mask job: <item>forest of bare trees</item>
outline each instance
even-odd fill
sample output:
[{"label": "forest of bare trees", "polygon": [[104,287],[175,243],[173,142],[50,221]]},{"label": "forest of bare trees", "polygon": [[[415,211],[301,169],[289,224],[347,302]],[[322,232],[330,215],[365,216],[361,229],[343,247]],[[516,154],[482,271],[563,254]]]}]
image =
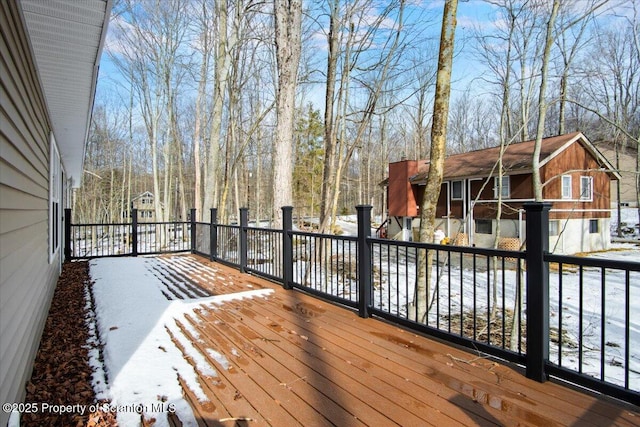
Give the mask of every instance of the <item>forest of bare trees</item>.
[{"label": "forest of bare trees", "polygon": [[[330,231],[337,214],[353,213],[355,204],[372,204],[376,215],[384,214],[384,191],[379,184],[386,176],[388,163],[403,158],[428,158],[431,148],[433,113],[443,2],[356,0],[295,1],[221,0],[115,0],[87,147],[83,183],[73,199],[76,221],[116,221],[129,216],[130,200],[144,191],[153,192],[158,220],[185,220],[189,208],[196,207],[199,219],[208,220],[209,208],[218,208],[219,221],[235,220],[240,207],[250,207],[250,217],[277,221],[278,204],[292,204],[297,215],[318,217],[323,231]],[[607,141],[619,152],[636,156],[636,188],[640,189],[640,1],[596,0],[490,0],[459,3],[445,150],[449,154],[581,130],[594,142]]]}]

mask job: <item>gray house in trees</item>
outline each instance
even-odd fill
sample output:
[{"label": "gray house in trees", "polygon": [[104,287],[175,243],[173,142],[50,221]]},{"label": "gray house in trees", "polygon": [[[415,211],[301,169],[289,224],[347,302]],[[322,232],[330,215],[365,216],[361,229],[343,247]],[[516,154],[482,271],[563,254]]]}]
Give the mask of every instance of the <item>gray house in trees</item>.
[{"label": "gray house in trees", "polygon": [[[71,187],[79,185],[82,177],[84,150],[93,102],[99,62],[111,8],[111,0],[61,1],[26,0],[1,0],[0,6],[0,267],[0,402],[19,402],[24,398],[26,382],[29,378],[52,296],[61,270],[63,240],[62,211],[68,204]],[[1,411],[0,425],[6,425],[10,414]]]},{"label": "gray house in trees", "polygon": [[131,209],[138,209],[138,222],[153,222],[157,221],[157,217],[155,209],[155,196],[150,191],[145,191],[131,200]]}]

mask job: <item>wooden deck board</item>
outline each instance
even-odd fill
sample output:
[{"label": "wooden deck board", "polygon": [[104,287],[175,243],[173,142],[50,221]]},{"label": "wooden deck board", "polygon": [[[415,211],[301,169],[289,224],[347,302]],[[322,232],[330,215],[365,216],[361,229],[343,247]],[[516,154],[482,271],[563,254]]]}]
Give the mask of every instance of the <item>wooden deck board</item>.
[{"label": "wooden deck board", "polygon": [[[397,408],[389,408],[388,396],[394,395],[398,397],[394,403],[412,413],[412,416],[402,415],[403,424],[407,426],[411,419],[417,417],[416,425],[434,424],[439,425],[456,421],[469,423],[470,417],[480,423],[485,412],[470,400],[467,406],[471,413],[460,411],[451,411],[441,417],[438,411],[444,395],[448,393],[450,389],[429,390],[421,387],[411,380],[412,375],[397,375],[402,371],[406,371],[403,365],[386,356],[382,356],[366,342],[360,346],[353,343],[360,337],[353,336],[353,340],[345,339],[331,331],[332,328],[322,325],[327,319],[327,315],[317,319],[319,325],[313,326],[314,320],[296,319],[295,314],[289,319],[283,319],[283,323],[290,324],[297,328],[294,333],[288,334],[289,340],[282,344],[284,351],[291,351],[293,357],[302,358],[305,354],[296,354],[295,349],[304,344],[315,344],[314,348],[305,351],[309,353],[308,369],[312,369],[319,364],[328,364],[328,368],[348,377],[342,380],[353,382],[351,375],[357,382],[352,386],[359,388],[366,395],[365,399],[377,400],[374,406],[399,414]],[[435,395],[427,404],[413,396],[418,396],[429,391]],[[425,409],[430,407],[435,410],[427,417]],[[259,312],[265,308],[256,303],[255,311]],[[307,306],[304,311],[310,312],[314,310]],[[269,312],[263,312],[264,318],[268,318]],[[472,416],[475,409],[481,414]],[[285,312],[295,312],[290,309],[285,309]],[[413,389],[413,393],[407,393],[408,389]],[[301,342],[298,337],[304,337]]]},{"label": "wooden deck board", "polygon": [[[540,383],[530,380],[514,368],[403,329],[380,320],[359,318],[353,311],[325,302],[298,291],[287,291],[278,285],[193,255],[180,257],[178,268],[188,272],[191,282],[215,295],[265,288],[274,290],[269,296],[234,300],[199,311],[189,327],[182,330],[220,375],[216,379],[201,377],[200,382],[210,402],[200,402],[183,382],[186,395],[201,426],[239,425],[339,425],[343,426],[370,425],[434,426],[453,425],[636,426],[640,425],[640,413],[638,407],[585,393],[553,382]],[[208,354],[207,349],[213,349],[223,355],[230,364],[226,368]],[[188,329],[195,329],[200,335],[196,341]]]},{"label": "wooden deck board", "polygon": [[[548,407],[544,415],[538,412],[536,402],[529,398],[521,391],[510,392],[502,386],[494,385],[501,381],[501,377],[523,378],[521,374],[505,369],[494,362],[478,359],[473,355],[466,354],[463,358],[422,348],[416,341],[417,336],[399,328],[389,334],[388,325],[382,324],[383,328],[374,330],[376,325],[369,325],[370,342],[360,338],[361,326],[356,318],[339,320],[334,322],[331,316],[327,316],[322,319],[326,324],[325,328],[338,328],[342,333],[334,335],[339,338],[344,334],[350,343],[359,343],[355,346],[369,347],[372,354],[386,353],[385,360],[397,364],[393,370],[394,374],[401,373],[407,379],[420,378],[426,375],[431,379],[436,379],[435,383],[426,382],[422,385],[431,393],[441,394],[443,388],[466,395],[476,401],[481,401],[491,407],[500,406],[500,411],[508,413],[514,412],[519,418],[531,420],[536,424],[553,424],[553,418],[549,418],[548,410],[553,410],[552,406]],[[571,421],[571,416],[567,414],[566,402],[562,402],[562,410],[550,414],[559,421]],[[474,366],[484,365],[484,369],[473,369]],[[516,390],[522,390],[523,384],[516,385]]]},{"label": "wooden deck board", "polygon": [[[314,388],[317,392],[323,390],[331,390],[331,396],[337,403],[346,400],[354,401],[354,405],[361,407],[370,406],[375,419],[361,419],[368,424],[377,423],[389,424],[393,421],[379,417],[380,408],[374,409],[375,406],[388,404],[388,400],[377,397],[384,390],[376,390],[374,383],[357,383],[348,371],[354,369],[354,365],[335,357],[331,353],[322,343],[314,344],[310,338],[293,331],[289,331],[290,340],[285,342],[268,337],[271,330],[268,325],[245,318],[241,329],[248,326],[252,329],[243,331],[244,336],[249,335],[254,343],[261,348],[262,353],[273,356],[280,369],[293,374],[292,380],[283,382],[288,388],[297,393],[309,386]],[[405,425],[425,425],[427,421],[412,413],[405,404],[414,402],[393,402],[393,408],[389,408],[391,412],[401,414]],[[326,382],[326,373],[330,370],[335,370],[330,383]],[[314,394],[301,396],[303,399],[313,398]],[[340,419],[332,420],[332,424],[339,424]],[[350,414],[345,414],[349,419],[354,417]],[[339,404],[334,402],[334,406]]]}]

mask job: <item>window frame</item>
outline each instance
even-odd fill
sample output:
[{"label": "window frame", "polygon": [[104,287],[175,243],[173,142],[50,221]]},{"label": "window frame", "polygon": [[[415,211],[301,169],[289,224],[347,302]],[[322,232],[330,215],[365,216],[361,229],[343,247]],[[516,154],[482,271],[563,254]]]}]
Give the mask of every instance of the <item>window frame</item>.
[{"label": "window frame", "polygon": [[[580,201],[593,201],[593,177],[589,176],[580,176]],[[588,189],[588,194],[585,195],[585,189]],[[585,182],[587,183],[588,187],[585,187]]]},{"label": "window frame", "polygon": [[[492,235],[493,233],[493,220],[491,219],[475,219],[475,233],[477,234],[481,234]],[[488,226],[489,228],[489,232],[487,232],[481,227],[485,227]]]},{"label": "window frame", "polygon": [[572,176],[570,175],[562,175],[561,178],[561,198],[564,199],[572,199],[573,196],[572,191]]},{"label": "window frame", "polygon": [[48,222],[49,227],[48,232],[48,246],[49,264],[53,263],[61,248],[62,232],[61,212],[62,194],[62,177],[63,171],[59,151],[53,134],[50,135],[49,179]]},{"label": "window frame", "polygon": [[[511,193],[510,176],[508,175],[504,175],[500,178],[502,178],[502,199],[508,199],[511,197]],[[501,196],[498,194],[499,186],[499,177],[495,176],[494,179],[494,198],[497,199]],[[506,185],[504,184],[506,179]]]},{"label": "window frame", "polygon": [[[464,190],[464,184],[463,180],[454,180],[456,181],[451,181],[451,199],[452,201],[456,201],[463,200],[465,191]],[[454,184],[457,184],[458,182],[460,186],[459,191],[460,192],[459,196],[456,196],[455,193],[454,188]]]}]

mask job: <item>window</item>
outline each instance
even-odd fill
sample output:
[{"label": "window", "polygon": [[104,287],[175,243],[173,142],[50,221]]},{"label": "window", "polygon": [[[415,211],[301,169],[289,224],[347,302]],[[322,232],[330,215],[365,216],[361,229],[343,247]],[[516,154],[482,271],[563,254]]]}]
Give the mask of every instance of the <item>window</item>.
[{"label": "window", "polygon": [[61,221],[61,207],[62,179],[60,158],[53,135],[51,135],[50,147],[49,183],[49,263],[53,262],[54,258],[60,247]]},{"label": "window", "polygon": [[572,177],[569,175],[564,175],[561,177],[562,195],[562,199],[571,199],[572,197]]},{"label": "window", "polygon": [[592,184],[593,182],[593,178],[588,176],[580,176],[580,200],[588,201],[592,200],[593,192],[593,188]]},{"label": "window", "polygon": [[589,233],[594,234],[599,233],[599,223],[598,219],[592,219],[590,220],[589,221]]},{"label": "window", "polygon": [[[503,176],[502,179],[502,189],[501,194],[502,198],[509,198],[510,196],[510,177],[508,176]],[[500,182],[498,177],[494,177],[494,196],[496,199],[500,196],[499,191],[500,190],[499,186],[499,182]]]},{"label": "window", "polygon": [[452,181],[451,186],[451,199],[454,200],[462,200],[463,198],[464,192],[463,181]]},{"label": "window", "polygon": [[476,233],[481,234],[492,234],[492,225],[493,221],[491,220],[476,219],[475,223],[476,225]]},{"label": "window", "polygon": [[550,220],[549,223],[549,235],[552,236],[558,236],[559,234],[559,221],[557,220]]}]

